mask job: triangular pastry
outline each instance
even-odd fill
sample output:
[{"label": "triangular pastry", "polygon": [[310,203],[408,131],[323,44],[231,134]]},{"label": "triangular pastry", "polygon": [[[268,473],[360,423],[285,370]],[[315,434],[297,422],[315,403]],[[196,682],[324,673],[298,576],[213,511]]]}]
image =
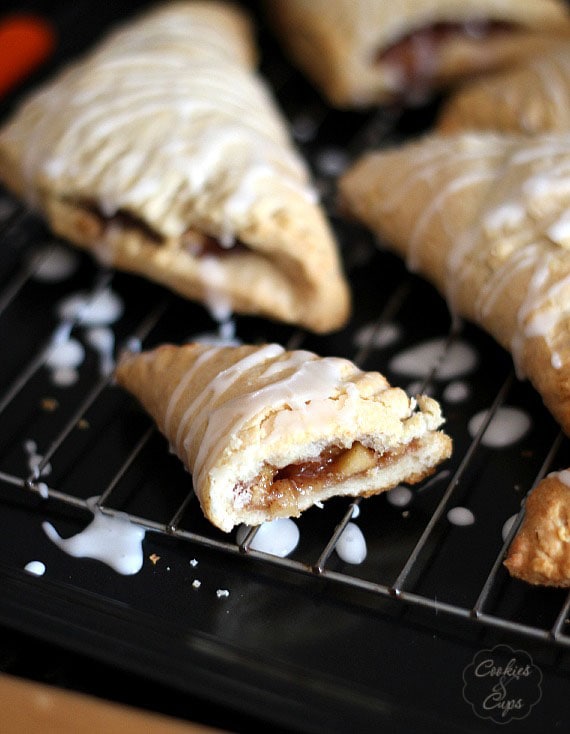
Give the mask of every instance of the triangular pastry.
[{"label": "triangular pastry", "polygon": [[278,344],[227,346],[215,346],[197,343],[181,346],[163,345],[149,352],[124,354],[115,370],[117,383],[135,396],[153,419],[189,472],[204,515],[221,530],[229,531],[239,523],[255,525],[280,517],[295,517],[308,508],[333,496],[365,496],[377,494],[404,482],[415,483],[432,473],[439,463],[451,455],[451,439],[440,430],[443,420],[438,402],[426,395],[410,399],[402,389],[391,386],[379,372],[363,372],[347,359],[320,356],[304,350],[287,351]]},{"label": "triangular pastry", "polygon": [[469,130],[481,130],[527,134],[539,134],[545,132],[570,132],[570,41],[554,43],[546,50],[520,62],[507,70],[482,76],[466,83],[446,99],[438,115],[437,129],[446,134]]},{"label": "triangular pastry", "polygon": [[402,100],[423,99],[435,89],[446,87],[467,76],[499,68],[536,54],[556,37],[569,36],[568,5],[561,0],[415,0],[394,3],[389,0],[265,0],[268,17],[292,59],[310,78],[332,104],[341,107],[357,107]]},{"label": "triangular pastry", "polygon": [[108,35],[99,45],[22,102],[0,130],[0,180],[44,214],[56,233],[91,252],[105,264],[144,275],[189,298],[204,302],[218,315],[230,312],[257,314],[324,332],[343,326],[349,315],[349,291],[331,229],[317,198],[306,163],[293,145],[286,125],[265,82],[256,72],[256,51],[249,17],[229,2],[188,1],[166,4],[128,21]]},{"label": "triangular pastry", "polygon": [[511,575],[531,584],[564,587],[570,587],[570,470],[550,473],[529,495],[525,503],[525,514],[522,524],[509,548],[505,564]]},{"label": "triangular pastry", "polygon": [[392,149],[364,154],[340,179],[340,197],[345,211],[369,227],[385,245],[404,257],[410,269],[428,278],[446,298],[452,311],[484,328],[512,355],[519,377],[528,377],[568,436],[570,432],[570,216],[570,136],[509,137],[484,133],[449,136],[430,135]]},{"label": "triangular pastry", "polygon": [[[342,207],[376,233],[382,243],[405,258],[410,269],[428,278],[444,295],[452,311],[480,325],[512,354],[519,376],[529,378],[566,434],[570,435],[570,189],[570,135],[508,136],[476,133],[445,136],[431,134],[398,148],[365,155],[340,180]],[[532,583],[570,586],[570,564],[568,560],[568,519],[570,515],[570,490],[547,478],[534,489],[527,508],[528,517],[512,544],[506,565],[511,573]]]}]

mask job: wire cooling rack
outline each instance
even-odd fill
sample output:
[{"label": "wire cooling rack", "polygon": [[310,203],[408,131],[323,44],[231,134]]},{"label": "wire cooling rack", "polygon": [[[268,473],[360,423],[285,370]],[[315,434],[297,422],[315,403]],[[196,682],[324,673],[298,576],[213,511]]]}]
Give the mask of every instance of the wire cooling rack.
[{"label": "wire cooling rack", "polygon": [[[523,517],[525,496],[547,472],[570,465],[570,445],[529,385],[516,379],[510,357],[479,329],[451,318],[443,300],[360,227],[343,219],[336,208],[335,178],[361,151],[405,139],[428,127],[433,109],[409,112],[391,108],[371,113],[333,113],[274,50],[265,50],[263,72],[268,76],[298,144],[310,163],[341,248],[354,298],[354,315],[345,330],[324,337],[262,319],[238,316],[220,326],[201,305],[188,302],[143,279],[99,267],[90,257],[55,239],[34,213],[4,192],[0,197],[0,234],[4,255],[0,267],[0,319],[4,346],[0,369],[0,515],[10,526],[10,538],[1,555],[10,577],[26,576],[23,565],[31,550],[26,533],[48,519],[71,534],[90,521],[94,496],[100,513],[129,519],[156,542],[175,543],[190,560],[202,549],[213,553],[220,568],[239,566],[240,571],[269,579],[282,589],[291,584],[310,600],[318,599],[325,587],[335,599],[348,599],[367,617],[371,609],[391,610],[397,626],[418,611],[426,629],[440,630],[452,618],[473,629],[507,634],[509,639],[540,643],[562,654],[569,646],[570,596],[563,590],[533,588],[511,579],[501,563]],[[454,444],[453,458],[398,503],[388,495],[354,501],[335,499],[299,517],[300,543],[284,558],[255,549],[255,527],[242,536],[222,533],[204,521],[189,478],[143,410],[114,384],[109,360],[134,344],[150,348],[164,342],[180,343],[197,337],[224,338],[229,335],[244,342],[276,341],[289,348],[308,348],[322,355],[348,356],[364,369],[377,369],[411,392],[426,390],[440,400]],[[72,340],[84,354],[67,384],[55,381],[49,358],[54,347]],[[367,557],[359,564],[344,562],[335,548],[349,522],[359,525],[367,544]],[[525,418],[525,431],[502,446],[487,440],[507,414]],[[103,297],[120,306],[115,317],[103,323],[89,322],[90,306]],[[101,594],[89,563],[67,588]],[[59,278],[46,277],[54,258],[73,261],[71,272]],[[473,522],[461,526],[451,521],[453,509],[467,510]],[[416,370],[402,369],[402,354],[416,355]],[[90,337],[98,326],[106,339],[106,353]],[[61,304],[80,297],[83,309],[62,311]],[[458,350],[473,357],[467,366],[456,368]],[[146,607],[145,590],[139,591],[136,606]],[[106,587],[102,605],[116,601]],[[176,616],[175,598],[170,613]]]}]

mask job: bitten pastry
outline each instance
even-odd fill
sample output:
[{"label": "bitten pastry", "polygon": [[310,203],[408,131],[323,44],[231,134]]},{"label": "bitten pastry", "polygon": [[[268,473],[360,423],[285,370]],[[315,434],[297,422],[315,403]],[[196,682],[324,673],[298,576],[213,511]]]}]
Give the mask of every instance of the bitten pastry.
[{"label": "bitten pastry", "polygon": [[313,505],[334,496],[366,496],[380,493],[402,482],[415,483],[432,473],[439,463],[451,455],[451,439],[439,429],[443,422],[439,404],[427,395],[410,399],[402,389],[391,386],[379,372],[363,372],[347,359],[320,356],[304,350],[288,351],[276,344],[229,346],[214,346],[196,343],[183,346],[163,345],[149,352],[124,354],[116,369],[117,383],[135,396],[149,413],[193,478],[194,489],[205,516],[222,531],[229,531],[239,523],[257,525],[276,518],[296,516]]},{"label": "bitten pastry", "polygon": [[550,473],[529,495],[525,504],[525,515],[523,522],[510,547],[504,563],[511,575],[531,584],[564,587],[570,587],[570,470]]},{"label": "bitten pastry", "polygon": [[539,134],[545,132],[570,132],[570,41],[552,43],[550,48],[519,63],[507,70],[483,76],[468,82],[450,95],[444,103],[437,120],[437,130],[446,134],[469,130],[481,130],[527,134]]},{"label": "bitten pastry", "polygon": [[442,292],[452,311],[484,328],[512,355],[519,376],[530,380],[565,431],[570,435],[570,218],[570,136],[510,137],[483,133],[446,136],[431,134],[397,148],[363,155],[340,180],[340,196],[344,209],[374,231],[385,245],[405,258],[409,269],[425,276]]},{"label": "bitten pastry", "polygon": [[341,107],[357,107],[389,102],[423,100],[435,89],[442,88],[470,75],[499,68],[536,54],[555,37],[569,35],[568,5],[560,0],[505,0],[499,3],[494,0],[406,0],[398,2],[387,0],[266,0],[268,16],[292,59],[310,78],[332,104]]},{"label": "bitten pastry", "polygon": [[189,298],[202,301],[219,317],[235,312],[262,315],[324,333],[342,326],[349,315],[350,297],[332,232],[318,201],[304,160],[293,146],[286,125],[264,81],[255,70],[256,55],[249,18],[231,4],[206,0],[170,3],[148,12],[116,29],[91,52],[21,103],[0,131],[0,180],[43,213],[56,233],[90,251],[104,263],[148,277]]}]

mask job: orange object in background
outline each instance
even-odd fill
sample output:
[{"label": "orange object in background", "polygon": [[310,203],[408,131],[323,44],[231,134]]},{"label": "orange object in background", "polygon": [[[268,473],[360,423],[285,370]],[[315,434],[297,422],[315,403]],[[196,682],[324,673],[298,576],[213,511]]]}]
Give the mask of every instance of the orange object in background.
[{"label": "orange object in background", "polygon": [[44,62],[52,52],[55,46],[55,31],[51,24],[46,20],[38,16],[23,13],[0,17],[0,97],[11,90]]}]

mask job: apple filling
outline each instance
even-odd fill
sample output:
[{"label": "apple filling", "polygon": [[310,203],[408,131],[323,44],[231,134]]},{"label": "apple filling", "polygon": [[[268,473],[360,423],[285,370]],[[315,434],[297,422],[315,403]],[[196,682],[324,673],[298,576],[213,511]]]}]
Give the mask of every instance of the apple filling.
[{"label": "apple filling", "polygon": [[365,474],[375,468],[387,467],[405,453],[416,449],[418,441],[415,440],[394,450],[379,453],[356,442],[349,449],[333,446],[326,449],[315,459],[289,465],[280,469],[266,464],[257,478],[247,485],[236,485],[235,494],[240,496],[245,490],[250,497],[247,503],[248,509],[257,510],[273,509],[288,510],[296,510],[298,503],[298,497],[310,493],[319,493],[328,487]]},{"label": "apple filling", "polygon": [[393,68],[403,90],[416,86],[420,82],[428,83],[436,77],[438,72],[437,57],[441,47],[447,42],[458,39],[465,39],[472,42],[488,40],[492,36],[511,32],[515,28],[514,24],[505,22],[475,20],[465,23],[441,22],[430,25],[410,33],[376,56],[376,63],[386,64]]}]

